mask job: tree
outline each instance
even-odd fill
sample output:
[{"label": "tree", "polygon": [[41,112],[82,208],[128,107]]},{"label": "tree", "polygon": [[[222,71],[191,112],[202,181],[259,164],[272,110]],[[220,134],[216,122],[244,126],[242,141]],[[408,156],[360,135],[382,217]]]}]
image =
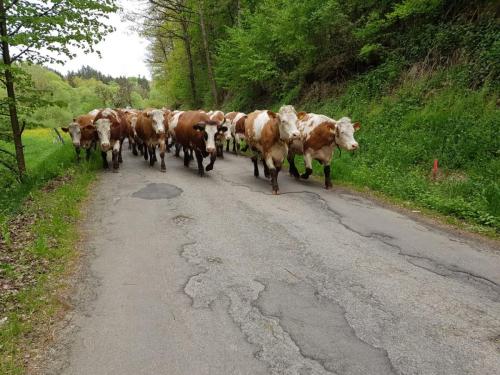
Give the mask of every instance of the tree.
[{"label": "tree", "polygon": [[157,17],[151,17],[145,16],[144,34],[153,39],[156,43],[162,45],[161,49],[164,54],[166,60],[166,44],[173,44],[174,39],[182,40],[188,62],[190,87],[193,103],[196,107],[199,103],[199,101],[196,84],[192,48],[192,40],[189,27],[193,22],[191,19],[194,13],[192,9],[186,5],[186,0],[149,0],[150,8],[147,14],[157,14]]},{"label": "tree", "polygon": [[16,94],[16,82],[19,71],[17,64],[22,61],[26,61],[34,63],[55,62],[61,63],[64,57],[73,58],[75,55],[70,48],[80,48],[87,52],[94,52],[93,46],[103,39],[113,28],[103,22],[109,13],[116,11],[115,0],[50,0],[46,1],[18,0],[0,0],[0,32],[2,55],[1,75],[5,78],[2,80],[7,92],[7,104],[15,149],[17,165],[17,172],[21,178],[26,172],[21,134],[22,130],[19,120],[18,105]]}]

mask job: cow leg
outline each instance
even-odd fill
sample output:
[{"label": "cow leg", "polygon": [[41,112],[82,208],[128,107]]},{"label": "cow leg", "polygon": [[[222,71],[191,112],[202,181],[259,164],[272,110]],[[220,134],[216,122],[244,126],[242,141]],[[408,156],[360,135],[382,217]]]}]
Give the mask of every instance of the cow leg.
[{"label": "cow leg", "polygon": [[188,168],[191,161],[191,160],[188,148],[186,147],[183,148],[184,160],[184,166]]},{"label": "cow leg", "polygon": [[329,163],[327,165],[325,162],[324,167],[325,186],[325,190],[326,188],[328,190],[332,188],[331,173],[331,167]]},{"label": "cow leg", "polygon": [[253,163],[254,167],[254,176],[258,178],[259,176],[258,159],[257,155],[253,155],[251,159]]},{"label": "cow leg", "polygon": [[279,171],[276,167],[274,163],[274,161],[271,155],[270,155],[265,158],[265,162],[268,166],[271,177],[271,181],[273,193],[273,195],[278,195],[279,193],[279,188],[277,180]]},{"label": "cow leg", "polygon": [[224,158],[223,151],[224,153],[224,145],[222,144],[218,144],[217,147],[217,157]]},{"label": "cow leg", "polygon": [[138,156],[137,145],[135,140],[132,136],[131,138],[130,136],[129,141],[132,145],[132,152],[134,156]]},{"label": "cow leg", "polygon": [[103,168],[108,170],[109,166],[107,159],[107,152],[105,152],[101,151],[101,155],[103,163]]},{"label": "cow leg", "polygon": [[304,156],[304,161],[306,166],[306,170],[304,174],[301,175],[301,178],[306,179],[310,178],[309,177],[312,173],[313,172],[312,167],[312,158],[311,154],[307,153],[305,153]]},{"label": "cow leg", "polygon": [[150,146],[149,145],[148,150],[150,157],[149,163],[151,167],[153,167],[155,163],[156,159],[156,153],[155,146]]},{"label": "cow leg", "polygon": [[270,172],[269,168],[266,163],[264,159],[262,161],[264,170],[264,174],[266,178],[270,178],[271,176],[270,177]]},{"label": "cow leg", "polygon": [[239,153],[237,151],[237,141],[236,137],[233,136],[232,138],[233,140],[233,153],[235,154]]},{"label": "cow leg", "polygon": [[91,148],[87,148],[86,151],[86,161],[88,162],[90,160],[91,154]]},{"label": "cow leg", "polygon": [[203,162],[203,157],[202,153],[198,150],[196,150],[195,153],[198,165],[198,173],[200,177],[203,177],[205,172],[204,173]]},{"label": "cow leg", "polygon": [[157,146],[153,146],[152,148],[153,150],[153,154],[154,162],[157,162],[158,160],[157,156],[156,151]]},{"label": "cow leg", "polygon": [[216,160],[217,155],[215,154],[211,154],[210,157],[210,163],[207,165],[206,170],[207,172],[213,170],[214,164]]},{"label": "cow leg", "polygon": [[295,155],[291,153],[289,153],[287,158],[289,165],[289,171],[290,175],[291,175],[297,179],[301,178],[300,177],[300,175],[295,164]]},{"label": "cow leg", "polygon": [[79,145],[77,148],[75,145],[76,158],[76,162],[79,163],[80,163],[80,149]]},{"label": "cow leg", "polygon": [[161,141],[160,142],[160,153],[161,163],[160,168],[161,172],[166,172],[165,158],[166,148],[168,141],[163,140]]},{"label": "cow leg", "polygon": [[226,140],[226,152],[229,152],[230,144],[230,140],[228,140],[230,139]]},{"label": "cow leg", "polygon": [[179,144],[175,144],[175,157],[180,157],[180,155],[181,145]]},{"label": "cow leg", "polygon": [[123,138],[120,142],[119,140],[119,146],[118,159],[119,163],[123,163],[122,152],[123,144],[124,140]]},{"label": "cow leg", "polygon": [[142,144],[143,154],[144,160],[146,160],[147,161],[149,157],[148,152],[148,148],[146,144],[144,143]]},{"label": "cow leg", "polygon": [[113,172],[117,173],[119,168],[119,162],[121,146],[121,142],[119,141],[115,141],[112,152],[112,156]]}]

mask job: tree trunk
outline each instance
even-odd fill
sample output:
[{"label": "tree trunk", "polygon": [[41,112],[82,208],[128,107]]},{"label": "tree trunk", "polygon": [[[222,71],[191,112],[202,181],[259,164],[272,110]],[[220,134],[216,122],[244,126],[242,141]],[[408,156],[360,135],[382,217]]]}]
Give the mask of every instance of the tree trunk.
[{"label": "tree trunk", "polygon": [[198,100],[196,88],[195,77],[191,47],[190,37],[188,31],[188,27],[187,22],[181,22],[181,24],[183,35],[183,40],[188,61],[189,73],[189,77],[192,95],[194,106],[198,106],[199,102]]},{"label": "tree trunk", "polygon": [[211,60],[209,48],[208,38],[206,28],[204,13],[204,1],[200,1],[199,4],[200,23],[202,34],[203,43],[205,52],[206,58],[208,77],[210,84],[211,91],[214,102],[215,107],[219,106],[218,105],[218,95],[216,83],[214,77]]},{"label": "tree trunk", "polygon": [[22,132],[20,126],[18,117],[13,75],[11,69],[12,63],[9,49],[7,24],[6,19],[6,12],[4,0],[0,0],[0,34],[2,38],[2,57],[5,68],[4,73],[8,99],[9,113],[15,147],[17,164],[19,176],[21,179],[26,172],[25,160],[22,139]]}]

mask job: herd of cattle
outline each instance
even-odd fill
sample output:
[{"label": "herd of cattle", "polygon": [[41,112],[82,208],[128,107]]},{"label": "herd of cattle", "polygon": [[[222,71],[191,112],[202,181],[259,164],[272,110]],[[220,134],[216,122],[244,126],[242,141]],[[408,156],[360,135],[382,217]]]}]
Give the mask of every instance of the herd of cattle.
[{"label": "herd of cattle", "polygon": [[[250,147],[254,169],[254,176],[259,177],[258,161],[260,156],[263,163],[265,176],[271,179],[273,194],[279,194],[277,177],[286,158],[290,165],[290,174],[297,178],[307,179],[312,173],[312,161],[315,159],[323,165],[326,189],[331,188],[330,167],[334,148],[339,147],[349,151],[357,149],[358,145],[354,138],[354,134],[360,127],[359,123],[354,123],[347,117],[335,120],[323,115],[301,112],[297,113],[293,105],[282,106],[278,113],[267,110],[258,110],[248,114],[237,112],[224,113],[220,111],[171,111],[167,109],[148,109],[144,110],[124,109],[109,109],[95,110],[75,118],[69,126],[61,129],[70,134],[79,162],[81,149],[86,150],[86,156],[88,161],[92,149],[100,148],[104,168],[108,168],[107,153],[112,150],[112,161],[113,171],[118,171],[122,158],[122,147],[124,140],[128,139],[129,147],[136,156],[140,153],[152,167],[157,161],[157,148],[161,159],[160,168],[162,172],[166,171],[165,154],[174,148],[176,158],[183,150],[184,164],[187,168],[195,155],[198,165],[198,172],[200,176],[213,169],[217,157],[223,157],[224,145],[229,152],[231,140],[233,153],[237,153]],[[300,175],[294,163],[295,155],[303,155],[306,168],[305,174]],[[203,159],[209,157],[209,164],[204,168]],[[245,140],[245,148],[241,150],[240,143]]]}]

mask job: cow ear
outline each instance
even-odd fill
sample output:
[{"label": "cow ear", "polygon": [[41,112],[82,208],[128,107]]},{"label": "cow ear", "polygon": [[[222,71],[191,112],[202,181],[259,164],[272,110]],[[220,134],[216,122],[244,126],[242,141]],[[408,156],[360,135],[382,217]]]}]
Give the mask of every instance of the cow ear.
[{"label": "cow ear", "polygon": [[302,111],[297,113],[297,117],[300,121],[301,120],[308,114],[306,112]]},{"label": "cow ear", "polygon": [[198,131],[204,131],[205,129],[205,123],[201,122],[199,123],[198,123],[194,125],[193,124],[193,129],[197,130]]},{"label": "cow ear", "polygon": [[68,131],[69,133],[69,128],[67,127],[61,127],[61,129],[62,131],[67,133]]},{"label": "cow ear", "polygon": [[359,122],[357,122],[353,124],[354,130],[356,131],[360,130],[361,126]]},{"label": "cow ear", "polygon": [[278,116],[277,114],[273,112],[268,110],[267,113],[270,118],[277,118]]}]

